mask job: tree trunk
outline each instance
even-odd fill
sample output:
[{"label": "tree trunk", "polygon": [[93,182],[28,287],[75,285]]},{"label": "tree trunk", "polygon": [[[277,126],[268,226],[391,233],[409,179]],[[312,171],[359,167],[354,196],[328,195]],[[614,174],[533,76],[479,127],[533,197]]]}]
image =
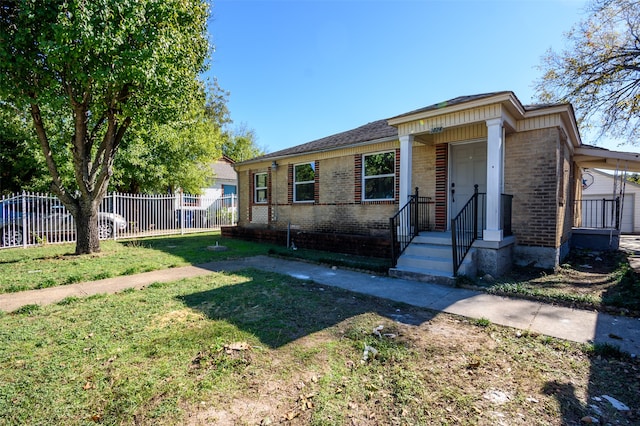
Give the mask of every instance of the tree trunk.
[{"label": "tree trunk", "polygon": [[81,200],[75,219],[76,229],[76,249],[75,253],[78,255],[96,253],[100,251],[100,244],[98,230],[98,212],[97,205],[90,201]]}]

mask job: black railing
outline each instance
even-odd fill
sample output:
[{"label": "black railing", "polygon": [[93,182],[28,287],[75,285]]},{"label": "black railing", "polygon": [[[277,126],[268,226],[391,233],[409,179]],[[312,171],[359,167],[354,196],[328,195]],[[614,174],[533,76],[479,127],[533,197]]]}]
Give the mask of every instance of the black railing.
[{"label": "black railing", "polygon": [[409,200],[394,216],[389,219],[389,223],[391,239],[391,245],[392,267],[396,265],[397,260],[402,253],[418,233],[422,231],[430,230],[430,217],[429,206],[431,203],[431,197],[420,197],[417,186],[415,194],[409,196]]},{"label": "black railing", "polygon": [[[478,193],[478,185],[474,185],[474,193],[470,199],[460,211],[456,217],[451,220],[451,231],[454,274],[455,276],[459,268],[475,240],[482,239],[482,233],[486,226],[486,193]],[[501,194],[501,228],[503,232],[503,236],[512,236],[512,205],[513,195],[507,194]]]},{"label": "black railing", "polygon": [[461,264],[473,243],[478,237],[478,232],[482,230],[483,226],[479,226],[479,222],[485,222],[478,220],[478,207],[479,201],[478,184],[474,185],[474,193],[470,199],[455,217],[451,219],[451,233],[452,243],[453,265],[454,276],[456,275]]},{"label": "black railing", "polygon": [[609,229],[620,230],[620,223],[621,209],[620,196],[613,199],[608,199],[576,200],[581,206],[581,214],[575,216],[578,220],[576,226],[588,228]]}]

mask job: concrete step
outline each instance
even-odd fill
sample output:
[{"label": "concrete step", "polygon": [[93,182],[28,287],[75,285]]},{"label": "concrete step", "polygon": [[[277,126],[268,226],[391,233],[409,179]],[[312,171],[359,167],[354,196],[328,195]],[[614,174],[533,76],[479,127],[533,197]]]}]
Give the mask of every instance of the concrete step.
[{"label": "concrete step", "polygon": [[435,232],[425,232],[421,233],[412,240],[411,244],[427,244],[447,246],[451,246],[451,233]]},{"label": "concrete step", "polygon": [[442,272],[444,274],[453,275],[453,267],[451,258],[414,255],[403,253],[398,260],[396,267],[401,269],[404,268],[415,268],[427,270],[433,270]]},{"label": "concrete step", "polygon": [[[455,278],[453,274],[453,268],[451,240],[451,234],[447,232],[425,232],[415,237],[397,261],[397,265],[389,271],[389,276],[425,282],[431,282],[449,285],[455,285]],[[465,259],[459,270],[460,275],[470,275],[475,273],[476,256],[473,250]]]},{"label": "concrete step", "polygon": [[429,257],[445,258],[451,260],[453,256],[451,246],[434,244],[416,243],[412,242],[405,250],[403,254],[416,256]]}]

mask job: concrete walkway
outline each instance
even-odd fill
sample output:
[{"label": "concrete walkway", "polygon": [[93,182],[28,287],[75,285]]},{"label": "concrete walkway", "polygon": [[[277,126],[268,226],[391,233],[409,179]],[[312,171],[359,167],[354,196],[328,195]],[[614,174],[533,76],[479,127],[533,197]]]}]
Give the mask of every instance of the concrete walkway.
[{"label": "concrete walkway", "polygon": [[478,319],[485,318],[494,323],[568,340],[585,343],[590,342],[612,344],[633,355],[640,355],[640,319],[619,317],[588,311],[565,308],[536,302],[495,296],[475,291],[387,277],[376,276],[360,272],[338,269],[303,262],[284,260],[263,256],[236,260],[217,262],[196,266],[189,266],[57,287],[0,295],[0,311],[12,311],[26,304],[45,304],[54,303],[71,296],[81,297],[102,293],[113,293],[129,288],[142,288],[154,282],[165,282],[208,274],[215,271],[232,271],[248,268],[252,268],[284,274],[297,278],[384,298],[434,310]]}]

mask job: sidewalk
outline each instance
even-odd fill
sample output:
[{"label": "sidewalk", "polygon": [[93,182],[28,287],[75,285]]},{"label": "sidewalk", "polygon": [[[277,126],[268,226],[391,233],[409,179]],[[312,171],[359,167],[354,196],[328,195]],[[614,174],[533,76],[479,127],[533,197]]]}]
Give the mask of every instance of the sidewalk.
[{"label": "sidewalk", "polygon": [[582,343],[592,342],[617,346],[622,350],[634,355],[640,355],[640,319],[613,316],[595,312],[571,309],[530,301],[501,297],[470,290],[374,275],[301,262],[278,259],[265,256],[256,257],[169,269],[45,289],[0,295],[0,310],[10,312],[26,304],[51,304],[71,296],[81,297],[102,293],[114,293],[129,288],[139,289],[155,282],[166,282],[208,274],[212,272],[229,271],[251,268],[284,274],[297,278],[409,304],[430,309],[477,319],[485,318],[496,324],[507,326]]}]

